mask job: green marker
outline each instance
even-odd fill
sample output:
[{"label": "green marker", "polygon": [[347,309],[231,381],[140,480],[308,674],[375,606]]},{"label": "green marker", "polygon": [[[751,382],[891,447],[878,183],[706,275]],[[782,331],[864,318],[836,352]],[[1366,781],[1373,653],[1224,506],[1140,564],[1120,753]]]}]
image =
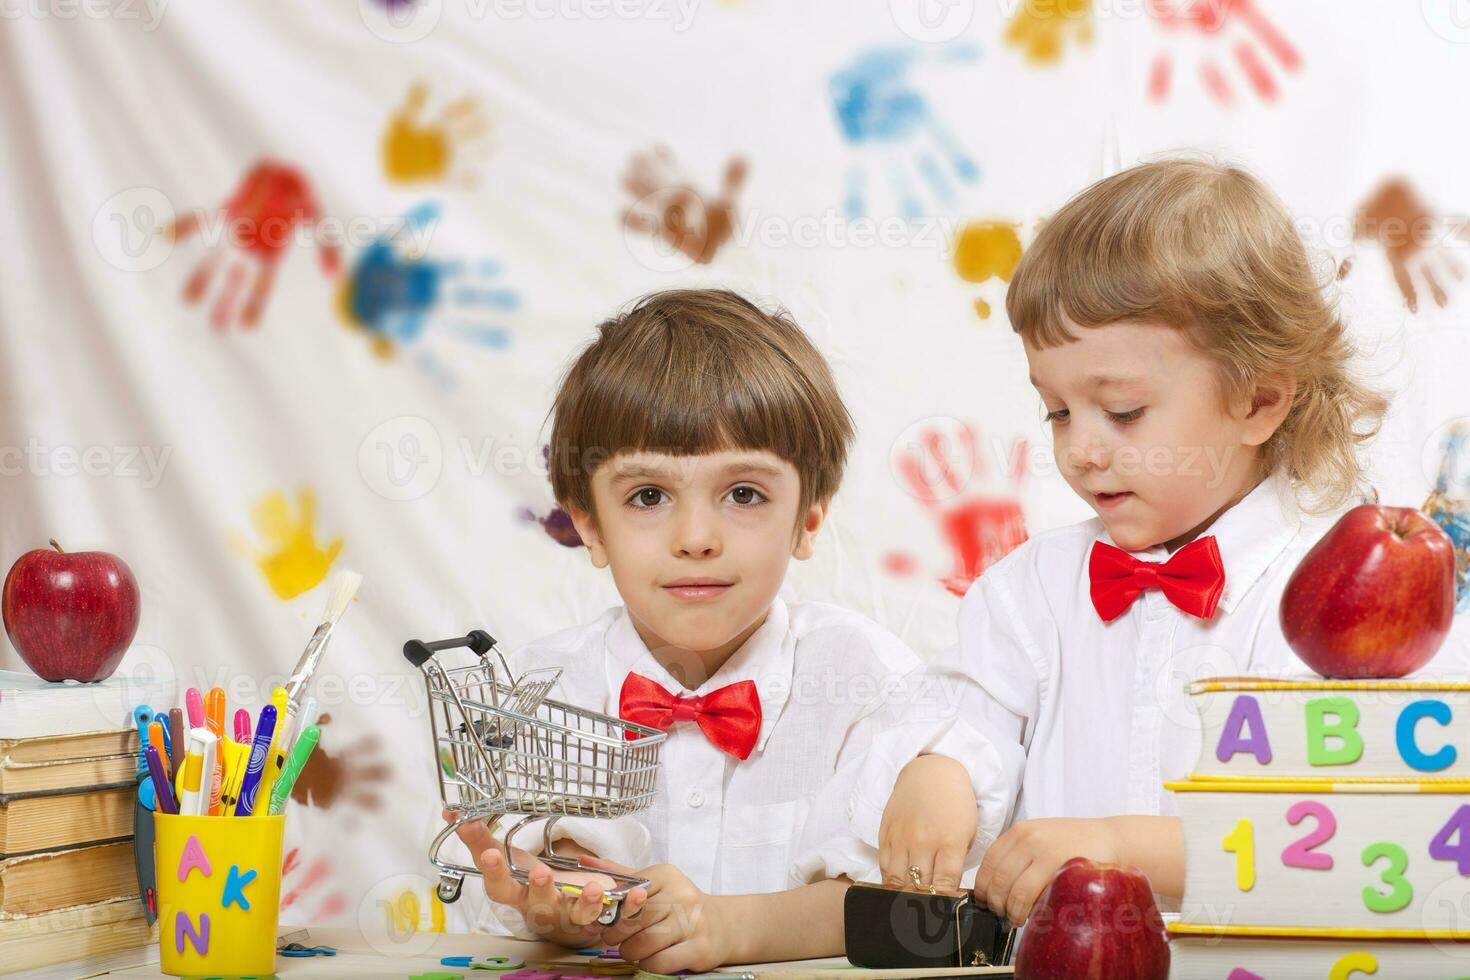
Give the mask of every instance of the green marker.
[{"label": "green marker", "polygon": [[268,814],[275,815],[282,813],[290,793],[308,758],[319,741],[320,733],[319,727],[313,724],[306,727],[299,735],[281,773],[276,780],[269,799]]}]

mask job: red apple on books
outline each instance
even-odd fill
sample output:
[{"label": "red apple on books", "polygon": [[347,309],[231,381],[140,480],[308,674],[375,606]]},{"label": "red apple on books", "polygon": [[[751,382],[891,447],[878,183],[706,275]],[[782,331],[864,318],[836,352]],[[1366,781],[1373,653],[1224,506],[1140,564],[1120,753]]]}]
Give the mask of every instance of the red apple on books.
[{"label": "red apple on books", "polygon": [[127,651],[139,624],[139,586],[125,561],[106,552],[64,552],[53,539],[52,550],[36,549],[21,556],[8,572],[0,599],[0,611],[8,637],[26,665],[45,681],[72,679],[87,682],[104,680],[114,672]]},{"label": "red apple on books", "polygon": [[1430,662],[1450,630],[1454,613],[1456,570],[1453,543],[1441,528],[1418,510],[1363,504],[1345,513],[1303,558],[1285,586],[1280,607],[1280,624],[1287,643],[1306,665],[1323,676],[1335,678],[1388,678],[1405,676]]},{"label": "red apple on books", "polygon": [[1015,961],[1017,980],[1166,980],[1171,962],[1167,936],[1148,878],[1136,868],[1075,857],[1061,866],[1034,906],[1021,937]]}]

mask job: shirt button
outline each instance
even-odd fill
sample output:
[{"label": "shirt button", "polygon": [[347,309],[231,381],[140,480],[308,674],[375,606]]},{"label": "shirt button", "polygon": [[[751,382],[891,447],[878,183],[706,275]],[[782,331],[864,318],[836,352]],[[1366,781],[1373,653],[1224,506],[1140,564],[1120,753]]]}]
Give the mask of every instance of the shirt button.
[{"label": "shirt button", "polygon": [[704,802],[704,795],[700,790],[694,789],[688,794],[687,801],[690,807],[697,808],[701,807]]}]

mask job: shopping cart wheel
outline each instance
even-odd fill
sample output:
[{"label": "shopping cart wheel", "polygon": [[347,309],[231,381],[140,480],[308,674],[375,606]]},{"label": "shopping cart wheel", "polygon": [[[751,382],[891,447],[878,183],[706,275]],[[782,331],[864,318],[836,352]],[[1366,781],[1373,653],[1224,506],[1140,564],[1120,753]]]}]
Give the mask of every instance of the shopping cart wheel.
[{"label": "shopping cart wheel", "polygon": [[436,889],[436,895],[443,904],[452,904],[458,900],[462,891],[463,879],[460,875],[442,874]]}]

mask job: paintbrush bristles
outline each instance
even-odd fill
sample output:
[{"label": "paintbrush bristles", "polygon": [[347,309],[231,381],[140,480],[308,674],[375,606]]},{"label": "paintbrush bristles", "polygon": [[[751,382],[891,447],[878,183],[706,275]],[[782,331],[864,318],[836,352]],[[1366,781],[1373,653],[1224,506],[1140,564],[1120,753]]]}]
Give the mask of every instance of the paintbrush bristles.
[{"label": "paintbrush bristles", "polygon": [[330,589],[324,614],[323,621],[335,625],[340,619],[348,606],[355,597],[362,582],[362,575],[346,570],[334,573],[330,585]]}]

